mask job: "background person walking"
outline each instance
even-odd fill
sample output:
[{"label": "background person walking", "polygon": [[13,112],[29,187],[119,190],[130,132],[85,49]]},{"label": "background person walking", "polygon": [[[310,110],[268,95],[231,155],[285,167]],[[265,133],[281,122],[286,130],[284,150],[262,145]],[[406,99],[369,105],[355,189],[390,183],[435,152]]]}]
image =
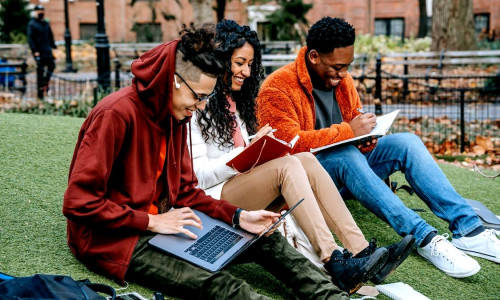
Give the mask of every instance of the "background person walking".
[{"label": "background person walking", "polygon": [[36,5],[34,8],[34,15],[31,19],[28,24],[27,34],[29,46],[32,52],[37,65],[37,99],[44,100],[44,93],[48,91],[48,87],[50,79],[55,68],[55,60],[51,49],[56,49],[52,31],[48,22],[44,18],[45,9],[43,5]]}]

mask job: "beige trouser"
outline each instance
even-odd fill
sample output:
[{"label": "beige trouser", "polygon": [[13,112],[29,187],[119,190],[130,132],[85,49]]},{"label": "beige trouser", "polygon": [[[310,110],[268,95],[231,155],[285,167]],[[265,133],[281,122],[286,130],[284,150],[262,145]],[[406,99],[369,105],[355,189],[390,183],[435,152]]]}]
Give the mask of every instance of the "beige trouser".
[{"label": "beige trouser", "polygon": [[278,211],[285,203],[271,203],[281,195],[290,207],[303,198],[305,199],[292,213],[300,226],[310,241],[321,260],[325,262],[329,259],[333,251],[339,247],[335,242],[330,230],[334,232],[345,247],[350,251],[356,254],[368,246],[368,243],[349,212],[335,185],[328,174],[313,155],[309,153],[300,153],[270,161],[254,168],[250,172],[237,175],[224,184],[222,192],[221,199],[228,201],[234,205],[249,210],[268,209]]}]

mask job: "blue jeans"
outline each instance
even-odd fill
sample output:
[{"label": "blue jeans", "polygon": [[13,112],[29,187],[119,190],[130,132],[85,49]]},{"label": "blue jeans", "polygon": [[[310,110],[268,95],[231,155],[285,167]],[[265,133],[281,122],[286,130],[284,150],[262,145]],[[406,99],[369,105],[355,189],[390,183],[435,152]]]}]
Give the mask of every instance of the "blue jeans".
[{"label": "blue jeans", "polygon": [[418,246],[431,231],[438,232],[435,228],[431,226],[412,210],[406,207],[402,202],[381,179],[385,179],[398,170],[405,174],[406,179],[416,193],[429,207],[437,216],[449,222],[449,228],[455,238],[464,236],[483,224],[477,216],[466,200],[455,191],[418,136],[408,133],[398,133],[382,137],[378,140],[378,144],[371,152],[363,154],[353,145],[333,148],[319,153],[317,158],[330,175],[339,189],[347,189],[353,196],[378,217],[388,222],[396,231],[399,235],[414,234]]}]

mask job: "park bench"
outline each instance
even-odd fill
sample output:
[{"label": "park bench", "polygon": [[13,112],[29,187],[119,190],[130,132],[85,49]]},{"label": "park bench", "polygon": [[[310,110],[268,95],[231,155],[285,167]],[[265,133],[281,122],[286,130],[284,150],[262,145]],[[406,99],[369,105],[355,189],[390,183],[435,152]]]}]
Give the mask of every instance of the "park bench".
[{"label": "park bench", "polygon": [[[283,66],[295,61],[297,54],[262,54],[262,64],[265,70],[266,77],[273,71]],[[361,76],[363,76],[365,72],[365,69],[368,63],[368,56],[365,54],[356,54],[353,63],[351,64],[351,68],[357,68],[361,69]]]},{"label": "park bench", "polygon": [[263,55],[264,54],[280,54],[278,53],[286,54],[295,53],[301,45],[296,41],[267,41],[265,42],[261,42],[261,47]]},{"label": "park bench", "polygon": [[444,66],[459,65],[496,65],[500,64],[500,50],[463,51],[443,51],[437,52],[427,52],[405,53],[393,53],[380,55],[378,59],[382,59],[382,64],[387,65],[421,66],[428,67],[435,67],[439,70],[442,70]]},{"label": "park bench", "polygon": [[19,91],[23,95],[26,91],[27,84],[26,80],[27,68],[28,66],[26,62],[28,54],[28,49],[27,45],[15,44],[5,44],[0,46],[0,87],[5,97],[11,97],[12,92]]},{"label": "park bench", "polygon": [[130,71],[130,67],[133,61],[140,57],[144,53],[153,48],[159,45],[159,43],[111,43],[110,47],[114,55],[114,61],[116,69],[120,69],[123,67],[125,71]]}]

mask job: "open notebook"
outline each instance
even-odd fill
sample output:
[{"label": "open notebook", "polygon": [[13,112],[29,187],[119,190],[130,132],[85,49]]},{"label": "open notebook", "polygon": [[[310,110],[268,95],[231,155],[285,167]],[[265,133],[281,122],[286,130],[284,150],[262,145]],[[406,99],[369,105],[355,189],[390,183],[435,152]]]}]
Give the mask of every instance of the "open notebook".
[{"label": "open notebook", "polygon": [[358,145],[381,137],[385,135],[388,131],[392,125],[396,117],[400,110],[397,110],[390,113],[377,117],[377,124],[370,133],[345,140],[320,147],[316,148],[313,148],[309,151],[312,153],[318,152],[325,149],[342,145],[353,144]]},{"label": "open notebook", "polygon": [[379,292],[394,300],[431,300],[419,292],[415,290],[409,285],[405,283],[401,282],[395,282],[397,283],[384,284],[375,286]]}]

